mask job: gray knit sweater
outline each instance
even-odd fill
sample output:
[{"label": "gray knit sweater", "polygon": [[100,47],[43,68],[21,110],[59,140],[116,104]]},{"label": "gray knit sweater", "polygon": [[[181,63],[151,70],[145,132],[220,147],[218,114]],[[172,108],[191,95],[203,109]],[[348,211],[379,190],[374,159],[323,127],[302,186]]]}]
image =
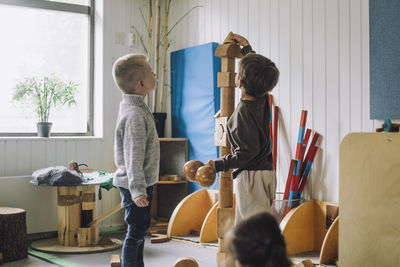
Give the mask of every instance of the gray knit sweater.
[{"label": "gray knit sweater", "polygon": [[159,177],[159,164],[160,156],[159,139],[157,133],[153,116],[150,110],[144,102],[142,96],[130,94],[123,94],[118,116],[115,133],[114,156],[117,169],[114,175],[113,186],[129,189],[133,200],[140,195],[146,195],[146,187],[151,186],[157,182]]}]

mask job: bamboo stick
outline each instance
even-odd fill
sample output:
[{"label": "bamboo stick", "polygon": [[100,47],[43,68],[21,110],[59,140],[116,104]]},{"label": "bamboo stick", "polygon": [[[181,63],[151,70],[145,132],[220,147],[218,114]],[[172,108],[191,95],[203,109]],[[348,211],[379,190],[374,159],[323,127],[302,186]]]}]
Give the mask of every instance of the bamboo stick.
[{"label": "bamboo stick", "polygon": [[152,43],[153,25],[153,21],[152,4],[152,0],[149,0],[149,14],[148,31],[148,42],[147,46],[148,56],[147,54],[149,61],[151,58],[151,53]]},{"label": "bamboo stick", "polygon": [[[155,51],[155,57],[154,59],[155,63],[154,68],[154,72],[156,76],[157,81],[158,80],[159,74],[159,49],[160,29],[160,0],[156,0],[156,14],[155,16],[156,22]],[[152,111],[153,113],[157,111],[156,109],[156,105],[157,93],[158,86],[157,85],[157,89],[153,91],[152,107]]]},{"label": "bamboo stick", "polygon": [[159,101],[159,106],[158,108],[159,112],[162,112],[163,96],[164,87],[164,83],[166,68],[167,49],[168,47],[168,35],[167,37],[168,31],[168,14],[169,16],[168,7],[168,0],[164,0],[164,13],[163,38],[163,49],[161,65],[161,74],[159,86],[159,96],[160,94]]},{"label": "bamboo stick", "polygon": [[[149,0],[149,12],[148,31],[148,36],[147,53],[148,59],[150,62],[151,58],[152,42],[153,24],[153,20],[152,5],[152,0]],[[146,103],[148,107],[149,105],[149,94],[147,94],[146,97]]]}]

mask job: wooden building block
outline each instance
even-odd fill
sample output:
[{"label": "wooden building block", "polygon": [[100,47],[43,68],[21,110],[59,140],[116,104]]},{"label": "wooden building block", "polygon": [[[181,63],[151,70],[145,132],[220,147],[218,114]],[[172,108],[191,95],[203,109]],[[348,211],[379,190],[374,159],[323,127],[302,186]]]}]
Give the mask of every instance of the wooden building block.
[{"label": "wooden building block", "polygon": [[99,242],[99,228],[97,227],[92,226],[92,227],[87,228],[83,228],[86,229],[86,242],[88,246],[91,245],[97,245]]},{"label": "wooden building block", "polygon": [[99,241],[99,227],[90,227],[91,233],[91,244],[93,245],[97,245]]},{"label": "wooden building block", "polygon": [[217,57],[225,57],[236,58],[240,58],[243,56],[241,52],[240,46],[234,43],[227,43],[221,45],[216,48],[215,55]]},{"label": "wooden building block", "polygon": [[215,127],[214,140],[214,144],[215,146],[219,146],[230,147],[230,142],[229,144],[227,128],[228,117],[219,117],[215,119]]},{"label": "wooden building block", "polygon": [[111,254],[110,266],[113,267],[119,267],[121,266],[120,255],[114,254],[112,256]]},{"label": "wooden building block", "polygon": [[300,262],[293,266],[296,267],[314,267],[314,265],[311,260],[307,259],[308,260],[304,260]]},{"label": "wooden building block", "polygon": [[219,87],[226,87],[235,88],[235,77],[236,73],[232,72],[218,72],[218,76],[217,85]]},{"label": "wooden building block", "polygon": [[199,267],[199,266],[196,260],[190,257],[184,257],[179,259],[175,262],[174,267]]},{"label": "wooden building block", "polygon": [[151,243],[162,243],[170,241],[168,240],[170,239],[166,236],[168,235],[160,234],[152,234],[151,237]]},{"label": "wooden building block", "polygon": [[221,95],[220,99],[221,105],[225,108],[221,108],[220,111],[220,116],[223,117],[230,117],[233,112],[235,108],[235,88],[233,87],[223,87],[219,90],[221,91]]},{"label": "wooden building block", "polygon": [[231,254],[232,253],[219,251],[217,253],[217,265],[221,267],[225,267],[236,266],[235,263],[235,261]]},{"label": "wooden building block", "polygon": [[220,172],[219,182],[220,194],[220,199],[219,204],[221,208],[229,208],[233,206],[233,197],[232,199],[233,193],[233,181],[231,177],[231,171],[227,171],[229,172]]},{"label": "wooden building block", "polygon": [[82,210],[93,210],[93,218],[95,218],[95,204],[96,198],[95,187],[94,185],[90,185],[88,186],[81,186],[82,193]]},{"label": "wooden building block", "polygon": [[87,229],[86,236],[87,234],[86,241],[87,246],[93,245],[92,244],[92,235],[93,233],[90,228],[84,228]]},{"label": "wooden building block", "polygon": [[229,229],[233,227],[234,219],[234,208],[224,208],[218,207],[217,212],[217,236],[220,238],[224,238],[226,233]]},{"label": "wooden building block", "polygon": [[87,228],[79,228],[78,233],[78,246],[81,247],[85,247],[87,244],[86,240],[87,236]]},{"label": "wooden building block", "polygon": [[226,72],[230,72],[234,73],[235,71],[235,58],[227,57],[222,57],[221,60],[221,70]]},{"label": "wooden building block", "polygon": [[229,250],[230,243],[228,243],[232,241],[226,238],[218,238],[218,251],[221,252],[229,252],[227,253],[231,252]]},{"label": "wooden building block", "polygon": [[79,187],[74,186],[68,187],[65,186],[57,188],[58,194],[58,236],[59,244],[63,246],[78,246],[78,233],[81,223],[81,192]]},{"label": "wooden building block", "polygon": [[91,210],[95,211],[95,202],[82,202],[82,210]]}]

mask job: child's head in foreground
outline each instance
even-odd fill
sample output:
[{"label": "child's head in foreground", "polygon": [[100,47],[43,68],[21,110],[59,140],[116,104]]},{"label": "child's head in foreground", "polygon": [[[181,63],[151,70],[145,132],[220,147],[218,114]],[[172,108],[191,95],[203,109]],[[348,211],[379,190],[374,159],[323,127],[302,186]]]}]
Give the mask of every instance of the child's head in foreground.
[{"label": "child's head in foreground", "polygon": [[237,87],[243,87],[246,94],[250,96],[257,97],[262,97],[273,89],[276,85],[279,79],[279,71],[275,64],[269,59],[259,54],[249,53],[239,61],[239,70],[237,79],[241,84]]},{"label": "child's head in foreground", "polygon": [[113,77],[115,82],[122,92],[126,94],[136,94],[144,96],[148,93],[156,88],[156,80],[153,72],[147,60],[146,56],[139,54],[128,54],[117,59],[113,67]]},{"label": "child's head in foreground", "polygon": [[246,267],[290,267],[291,265],[290,261],[287,256],[286,249],[286,245],[278,224],[275,218],[270,213],[259,213],[244,220],[235,226],[233,232],[231,232],[229,249],[236,260],[237,266]]}]

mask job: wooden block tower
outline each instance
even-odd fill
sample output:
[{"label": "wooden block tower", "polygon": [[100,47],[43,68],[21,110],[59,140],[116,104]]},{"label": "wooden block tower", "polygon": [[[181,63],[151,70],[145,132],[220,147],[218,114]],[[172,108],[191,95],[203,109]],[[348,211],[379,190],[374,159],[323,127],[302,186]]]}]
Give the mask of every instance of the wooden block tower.
[{"label": "wooden block tower", "polygon": [[66,246],[83,247],[97,245],[99,238],[99,230],[97,226],[90,226],[90,224],[95,218],[95,185],[86,185],[84,186],[64,186],[58,187],[58,241],[60,246]]},{"label": "wooden block tower", "polygon": [[[221,108],[215,122],[215,131],[214,139],[215,145],[220,147],[220,156],[224,156],[231,153],[230,143],[227,138],[227,122],[234,110],[235,94],[235,58],[243,57],[239,46],[233,42],[229,40],[232,33],[229,33],[223,44],[217,47],[214,55],[221,58],[221,72],[218,73],[218,85],[221,89]],[[220,172],[219,177],[219,206],[217,210],[217,232],[219,247],[218,245],[217,262],[219,267],[234,266],[234,264],[229,256],[227,244],[224,240],[226,230],[232,226],[234,217],[233,196],[233,181],[231,175],[231,171],[226,172]]]}]

